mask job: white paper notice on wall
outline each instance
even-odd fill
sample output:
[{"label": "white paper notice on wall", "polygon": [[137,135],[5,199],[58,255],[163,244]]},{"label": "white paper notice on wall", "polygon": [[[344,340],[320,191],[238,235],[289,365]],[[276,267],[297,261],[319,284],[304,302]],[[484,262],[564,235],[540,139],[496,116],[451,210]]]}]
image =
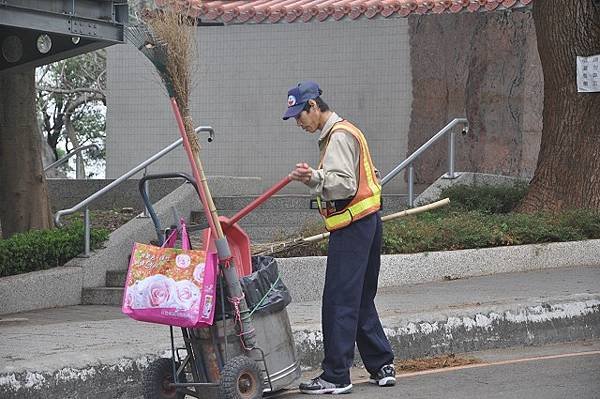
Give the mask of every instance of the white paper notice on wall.
[{"label": "white paper notice on wall", "polygon": [[577,57],[577,82],[578,92],[600,92],[600,54],[588,57]]}]

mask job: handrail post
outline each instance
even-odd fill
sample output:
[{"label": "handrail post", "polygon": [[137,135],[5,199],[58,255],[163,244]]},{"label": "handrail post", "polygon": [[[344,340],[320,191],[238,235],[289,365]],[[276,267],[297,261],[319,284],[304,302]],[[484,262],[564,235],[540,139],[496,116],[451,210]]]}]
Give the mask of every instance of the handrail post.
[{"label": "handrail post", "polygon": [[[464,118],[455,118],[442,129],[422,145],[407,158],[403,162],[398,165],[381,180],[382,187],[384,185],[401,171],[404,169],[416,159],[426,150],[448,132],[452,132],[452,128],[457,124],[461,124],[465,125],[465,131],[468,130],[468,121]],[[452,152],[454,148],[453,140],[452,143]],[[455,158],[452,157],[452,163]]]},{"label": "handrail post", "polygon": [[455,134],[454,130],[450,130],[448,138],[448,173],[444,177],[448,179],[453,179],[457,177],[455,173],[455,163],[454,165],[455,157]]},{"label": "handrail post", "polygon": [[412,163],[408,166],[408,204],[411,209],[414,205],[414,167]]},{"label": "handrail post", "polygon": [[76,179],[82,179],[86,178],[83,176],[82,164],[83,160],[79,151],[75,157],[76,165]]},{"label": "handrail post", "polygon": [[89,257],[90,255],[90,219],[89,208],[86,206],[84,210],[84,257]]},{"label": "handrail post", "polygon": [[[149,181],[145,179],[144,184],[144,189],[145,191],[148,195],[148,199],[150,198],[149,185]],[[146,205],[144,205],[144,209],[143,214],[139,217],[146,218],[150,217],[149,209],[148,209]],[[146,166],[143,173],[143,177],[146,177],[148,173],[148,169]]]}]

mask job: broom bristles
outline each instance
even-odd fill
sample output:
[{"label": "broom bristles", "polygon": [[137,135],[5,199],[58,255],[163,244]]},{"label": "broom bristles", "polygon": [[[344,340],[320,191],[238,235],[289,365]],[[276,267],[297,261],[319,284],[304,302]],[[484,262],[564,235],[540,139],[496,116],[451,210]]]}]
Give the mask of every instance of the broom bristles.
[{"label": "broom bristles", "polygon": [[149,44],[154,45],[154,39],[146,26],[138,25],[132,25],[125,28],[124,35],[127,42],[137,48],[138,50],[143,51],[144,48],[148,47]]},{"label": "broom bristles", "polygon": [[176,99],[185,120],[189,113],[187,111],[189,99],[191,82],[191,71],[193,63],[192,54],[194,54],[195,34],[191,21],[185,16],[172,11],[167,10],[160,12],[154,13],[151,18],[147,18],[147,23],[154,37],[158,38],[161,42],[165,44],[166,54],[166,72],[169,76],[173,85],[174,96]]},{"label": "broom bristles", "polygon": [[272,256],[280,253],[286,251],[294,250],[308,245],[309,243],[307,241],[303,241],[303,238],[297,238],[291,241],[270,243],[260,243],[252,245],[252,255],[259,255]]},{"label": "broom bristles", "polygon": [[172,82],[167,70],[167,54],[166,45],[154,37],[147,26],[141,25],[127,27],[125,34],[126,41],[136,48],[153,64],[167,88],[172,87]]},{"label": "broom bristles", "polygon": [[155,67],[167,89],[169,97],[175,98],[185,125],[187,135],[191,145],[196,149],[200,148],[199,144],[193,130],[193,123],[189,114],[189,101],[191,81],[195,38],[195,32],[192,28],[195,24],[194,20],[173,10],[168,10],[149,11],[142,13],[143,23],[129,28],[125,32],[127,40],[147,57]]}]

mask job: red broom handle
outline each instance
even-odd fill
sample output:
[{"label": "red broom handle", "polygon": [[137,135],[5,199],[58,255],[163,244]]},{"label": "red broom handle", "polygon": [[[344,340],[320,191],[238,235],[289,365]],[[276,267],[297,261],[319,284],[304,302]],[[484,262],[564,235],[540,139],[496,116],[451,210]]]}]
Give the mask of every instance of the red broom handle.
[{"label": "red broom handle", "polygon": [[179,129],[188,158],[191,165],[193,175],[197,183],[206,218],[208,219],[209,226],[213,233],[218,238],[222,238],[222,230],[217,228],[210,209],[207,196],[203,182],[198,170],[198,166],[196,163],[187,135],[184,123],[175,98],[171,98],[171,104]]},{"label": "red broom handle", "polygon": [[257,207],[263,203],[269,198],[284,187],[291,182],[291,178],[287,176],[273,186],[238,212],[231,218],[225,222],[227,227],[230,227]]}]

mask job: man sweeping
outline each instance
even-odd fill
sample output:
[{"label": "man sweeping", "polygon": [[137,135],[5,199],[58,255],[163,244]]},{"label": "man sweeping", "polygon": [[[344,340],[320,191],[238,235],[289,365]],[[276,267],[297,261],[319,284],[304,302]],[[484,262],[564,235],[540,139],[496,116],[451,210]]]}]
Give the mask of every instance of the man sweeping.
[{"label": "man sweeping", "polygon": [[382,236],[382,224],[379,212],[381,189],[364,135],[354,124],[337,116],[321,98],[322,91],[314,81],[302,81],[288,91],[287,108],[282,119],[295,118],[297,125],[309,133],[320,132],[318,143],[320,152],[319,165],[313,169],[306,163],[298,163],[290,175],[291,179],[304,183],[316,197],[319,210],[324,219],[326,227],[330,232],[325,283],[322,301],[322,327],[324,350],[321,375],[300,385],[300,391],[309,394],[338,394],[351,392],[350,369],[353,363],[355,342],[370,377],[370,382],[382,386],[391,386],[395,384],[394,354],[382,328],[374,303],[378,282]]}]

